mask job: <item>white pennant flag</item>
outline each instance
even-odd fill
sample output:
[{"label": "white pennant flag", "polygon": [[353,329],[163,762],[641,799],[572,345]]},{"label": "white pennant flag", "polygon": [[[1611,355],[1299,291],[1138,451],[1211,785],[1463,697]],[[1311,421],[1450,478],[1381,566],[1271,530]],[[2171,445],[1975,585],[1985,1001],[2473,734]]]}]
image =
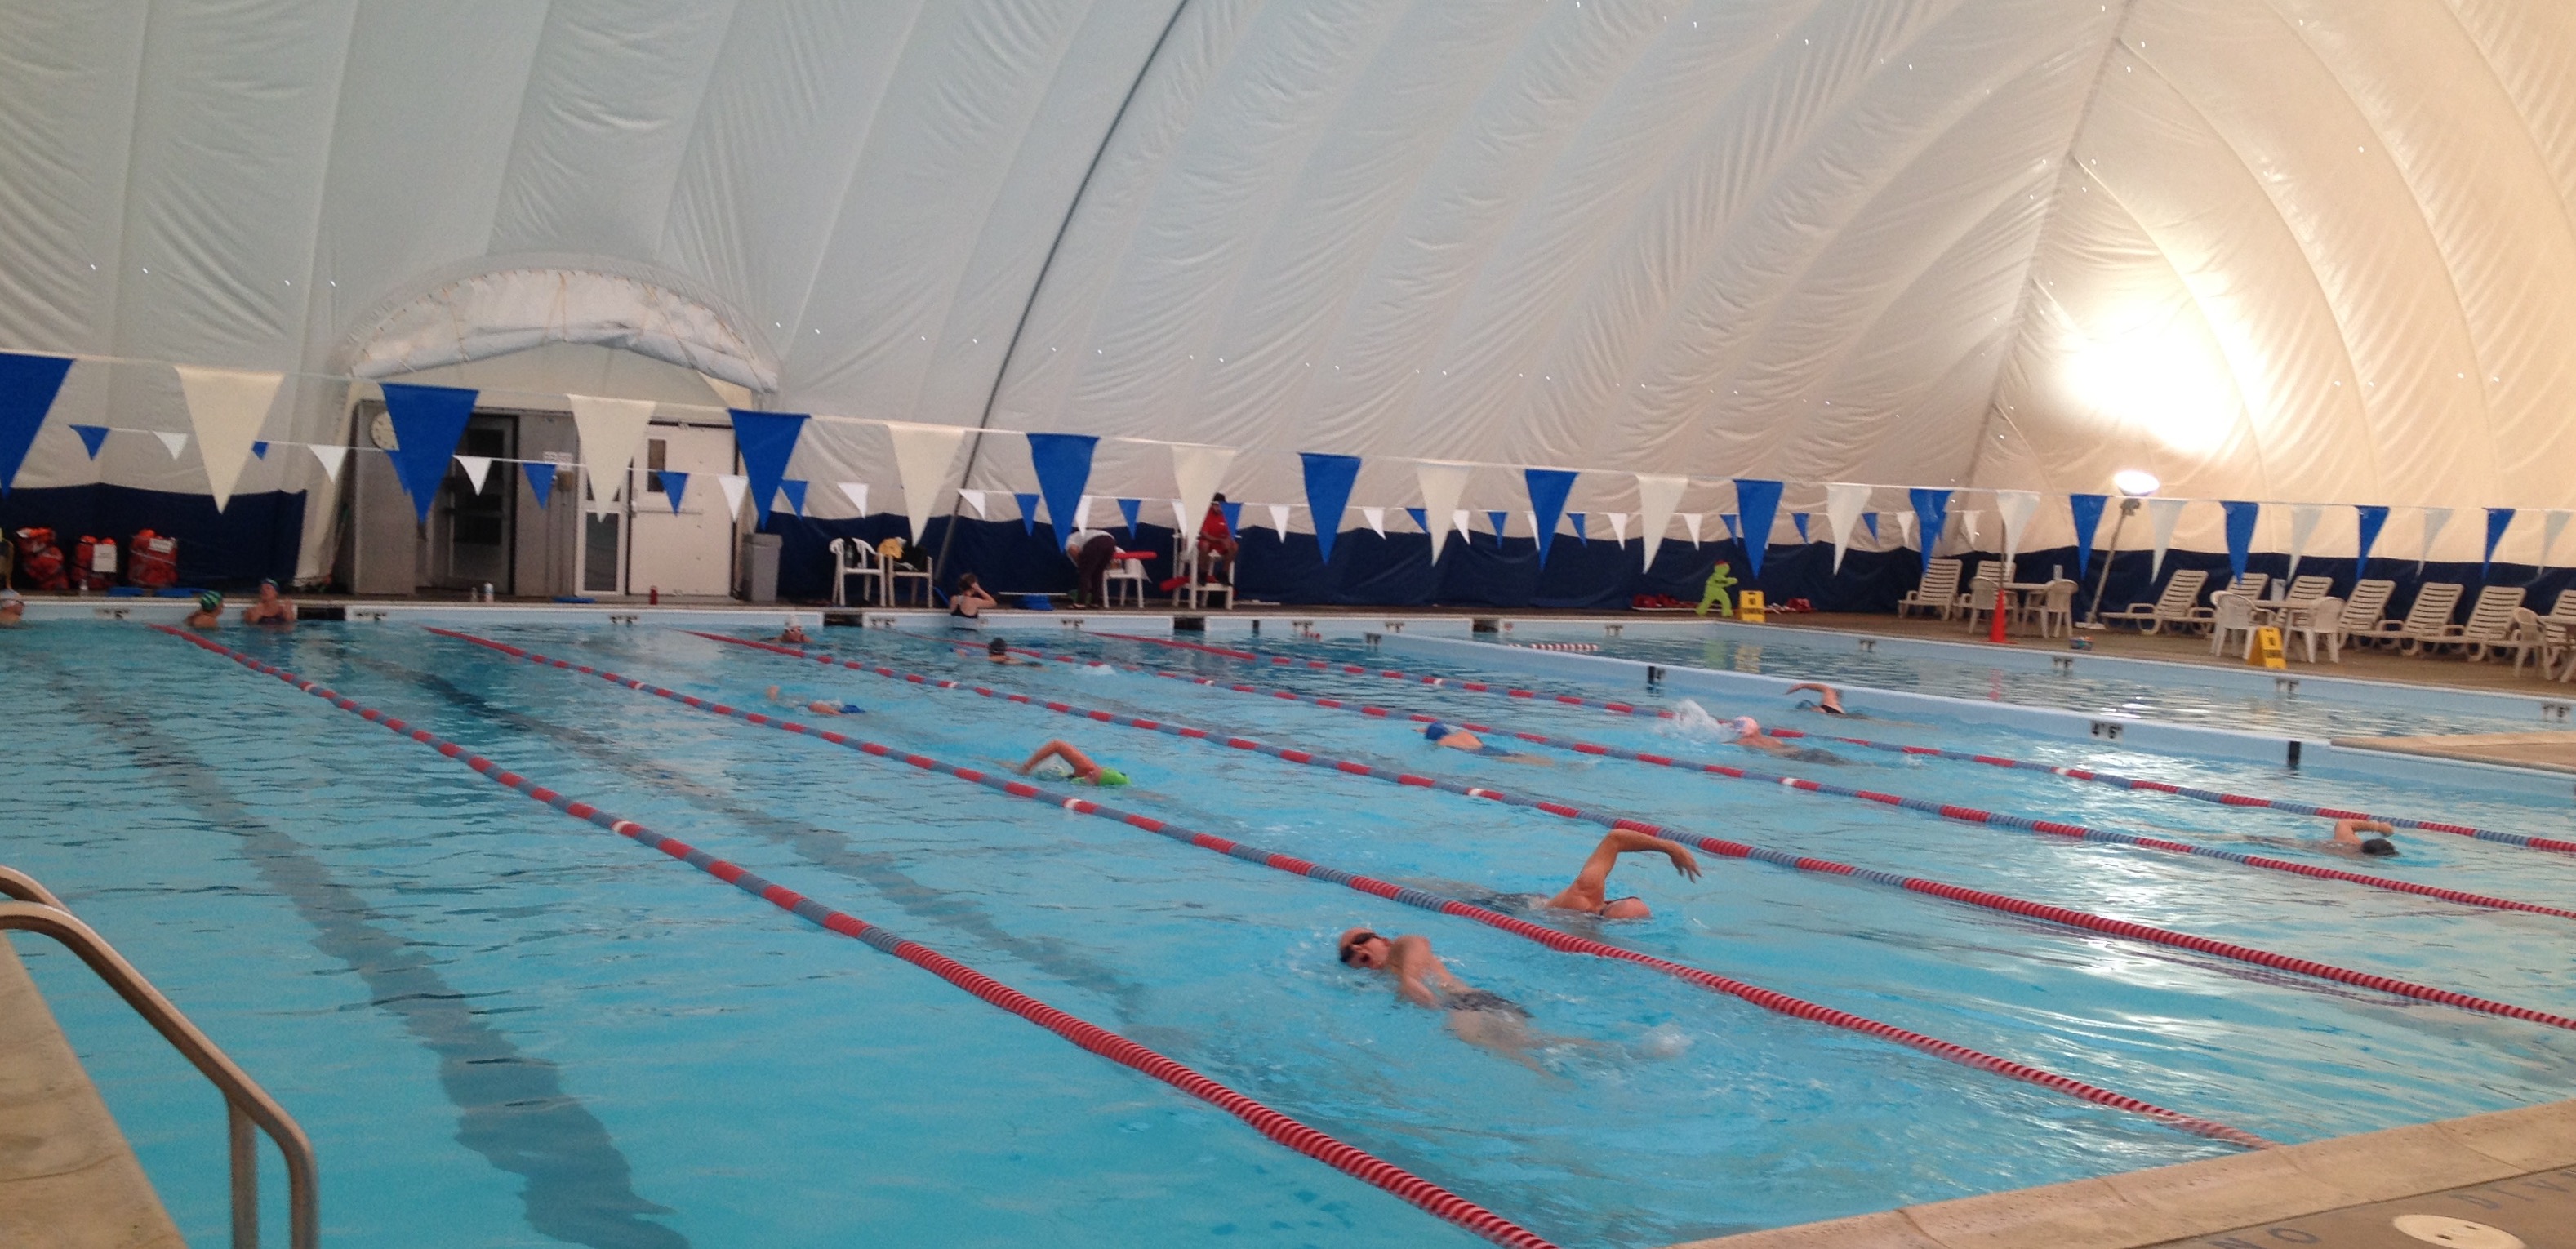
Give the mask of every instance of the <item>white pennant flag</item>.
[{"label": "white pennant flag", "polygon": [[[1688,484],[1687,477],[1677,476],[1640,474],[1637,478],[1643,541],[1643,568],[1651,569],[1675,509]],[[1695,548],[1698,543],[1698,529],[1695,521],[1690,531]]]},{"label": "white pennant flag", "polygon": [[1466,509],[1453,509],[1450,514],[1450,528],[1463,536],[1472,533],[1472,513]]},{"label": "white pennant flag", "polygon": [[2148,500],[2153,538],[2151,566],[2151,582],[2160,576],[2161,562],[2170,548],[2173,533],[2186,500],[2160,497]]},{"label": "white pennant flag", "polygon": [[2324,510],[2321,505],[2302,504],[2291,507],[2290,557],[2286,579],[2295,581],[2299,563],[2307,548]]},{"label": "white pennant flag", "polygon": [[219,512],[224,509],[251,454],[252,446],[281,385],[283,374],[175,365],[206,471],[213,500]]},{"label": "white pennant flag", "polygon": [[486,479],[493,461],[492,457],[480,456],[456,455],[454,458],[459,466],[465,470],[472,488],[472,493],[478,495],[483,492]]},{"label": "white pennant flag", "polygon": [[741,475],[719,475],[718,481],[728,502],[727,514],[730,519],[739,515],[748,489],[748,477]]},{"label": "white pennant flag", "polygon": [[183,452],[189,440],[189,435],[185,433],[154,431],[155,435],[164,445],[172,459],[176,460]]},{"label": "white pennant flag", "polygon": [[2004,566],[2008,572],[2018,552],[2021,539],[2027,524],[2039,507],[2041,497],[2036,491],[2013,490],[1997,490],[1996,495],[1998,512],[2005,529],[2004,554]]},{"label": "white pennant flag", "polygon": [[922,541],[950,467],[968,431],[964,427],[888,422],[885,428],[893,444],[898,477],[913,542]]},{"label": "white pennant flag", "polygon": [[1689,513],[1681,515],[1686,529],[1695,550],[1702,545],[1702,530],[1704,513]]},{"label": "white pennant flag", "polygon": [[1096,497],[1087,493],[1079,497],[1073,521],[1073,529],[1082,530],[1090,528],[1090,515]]},{"label": "white pennant flag", "polygon": [[[1524,517],[1531,530],[1534,541],[1540,537],[1538,521],[1535,512],[1531,510],[1524,510]],[[1564,522],[1560,513],[1560,528]]]},{"label": "white pennant flag", "polygon": [[989,520],[985,491],[960,489],[959,493],[963,501],[974,510],[980,520]]},{"label": "white pennant flag", "polygon": [[647,429],[656,406],[654,401],[566,394],[566,398],[573,413],[582,462],[588,469],[594,492],[599,482],[611,484],[610,494],[599,501],[616,498],[628,482],[630,466],[643,447]]},{"label": "white pennant flag", "polygon": [[1381,507],[1363,507],[1359,509],[1364,520],[1375,533],[1382,538],[1385,536],[1384,522],[1385,516],[1385,509]]},{"label": "white pennant flag", "polygon": [[1605,514],[1612,526],[1616,542],[1624,548],[1630,514],[1622,512],[1610,512]]},{"label": "white pennant flag", "polygon": [[863,519],[869,514],[868,509],[869,486],[865,483],[851,482],[836,482],[838,487],[854,508],[856,516]]},{"label": "white pennant flag", "polygon": [[1175,532],[1183,535],[1194,542],[1196,529],[1190,522],[1190,516],[1186,504],[1180,499],[1169,500],[1175,519]]},{"label": "white pennant flag", "polygon": [[1873,488],[1865,484],[1833,483],[1827,485],[1827,516],[1834,549],[1833,569],[1837,574],[1849,543],[1853,527],[1866,509]]},{"label": "white pennant flag", "polygon": [[1174,443],[1170,447],[1177,498],[1175,502],[1179,530],[1194,550],[1197,533],[1228,468],[1237,453],[1236,448]]},{"label": "white pennant flag", "polygon": [[2427,507],[2422,509],[2423,515],[2422,543],[2419,555],[2418,573],[2422,572],[2438,536],[2451,518],[2455,509],[2448,507]]},{"label": "white pennant flag", "polygon": [[[1472,470],[1468,465],[1421,460],[1416,467],[1418,483],[1423,494],[1426,526],[1430,538],[1432,560],[1436,563],[1444,547],[1447,527],[1453,527],[1463,534],[1468,533],[1467,512],[1456,507]],[[1444,518],[1450,523],[1444,527]]]},{"label": "white pennant flag", "polygon": [[1292,505],[1270,504],[1266,506],[1271,518],[1273,529],[1283,537],[1288,533],[1288,519]]},{"label": "white pennant flag", "polygon": [[345,461],[349,450],[346,445],[305,444],[319,463],[327,479],[335,483],[341,467]]},{"label": "white pennant flag", "polygon": [[2540,562],[2543,567],[2547,567],[2551,551],[2572,517],[2576,515],[2576,511],[2565,509],[2547,509],[2544,514],[2544,540]]},{"label": "white pennant flag", "polygon": [[1916,545],[1917,515],[1909,509],[1895,513],[1903,544],[1907,546]]}]

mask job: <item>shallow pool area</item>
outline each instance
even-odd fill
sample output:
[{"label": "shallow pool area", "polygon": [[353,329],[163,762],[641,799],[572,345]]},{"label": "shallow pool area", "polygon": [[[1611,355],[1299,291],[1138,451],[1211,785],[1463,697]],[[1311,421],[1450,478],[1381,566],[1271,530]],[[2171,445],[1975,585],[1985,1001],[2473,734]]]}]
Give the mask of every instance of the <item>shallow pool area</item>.
[{"label": "shallow pool area", "polygon": [[[217,641],[950,956],[1567,1245],[1647,1246],[2231,1153],[2237,1147],[1867,1035],[1775,1012],[1636,964],[1588,957],[1059,807],[1077,797],[1324,866],[1512,910],[1543,926],[1736,979],[2289,1143],[2559,1098],[2576,1044],[2569,1030],[1976,907],[1870,880],[1703,854],[1695,882],[1650,856],[1624,860],[1610,892],[1643,897],[1654,917],[1616,922],[1528,908],[1563,885],[1605,830],[1598,822],[1281,759],[1226,737],[2113,917],[2560,1014],[2576,923],[2214,860],[1969,824],[1882,803],[1533,745],[1517,760],[1436,748],[1414,723],[1315,698],[1607,745],[2575,910],[2576,856],[2411,832],[2398,859],[2361,862],[2325,845],[2323,820],[1823,742],[1807,760],[1756,758],[1716,729],[1726,717],[2574,839],[2576,810],[2475,786],[2328,776],[1926,718],[1822,725],[1781,698],[1735,705],[1554,677],[1517,682],[1676,715],[1632,715],[1056,630],[1013,637],[1042,659],[1002,667],[940,635],[833,627],[807,649],[923,681],[797,659],[653,625],[455,624],[457,630],[702,698],[820,723],[802,704],[854,705],[832,731],[959,767],[997,773],[1062,737],[1133,778],[1116,793],[1048,781],[1043,803],[390,622],[220,634]],[[24,777],[0,857],[57,889],[298,1115],[323,1157],[326,1240],[389,1246],[958,1244],[1471,1244],[1474,1236],[863,944],[836,936],[302,693],[168,636],[107,623],[54,625],[0,639]],[[220,1114],[202,1084],[65,954],[16,943],[189,1237],[213,1242],[225,1221]],[[1426,935],[1462,980],[1517,1003],[1550,1038],[1528,1067],[1474,1046],[1333,953],[1351,926]],[[1985,698],[1963,665],[1641,636],[1605,642],[1603,653]],[[2236,696],[2195,689],[2042,688],[2052,677],[2009,673],[1988,688],[1999,701],[2245,724]],[[1363,662],[1363,643],[1262,641],[1259,651]],[[2277,723],[2331,727],[2345,711],[2301,699]],[[1406,656],[1406,668],[1472,678],[1476,665]],[[1119,717],[1212,731],[1205,739],[1126,726]]]}]

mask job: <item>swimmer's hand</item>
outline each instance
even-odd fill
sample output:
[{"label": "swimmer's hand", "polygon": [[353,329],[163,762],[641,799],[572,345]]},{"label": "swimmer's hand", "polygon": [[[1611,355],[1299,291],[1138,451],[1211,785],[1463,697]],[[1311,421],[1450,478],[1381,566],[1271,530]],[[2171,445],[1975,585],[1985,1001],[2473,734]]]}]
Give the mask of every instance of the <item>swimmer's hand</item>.
[{"label": "swimmer's hand", "polygon": [[1666,852],[1677,874],[1696,882],[1701,876],[1701,870],[1694,855],[1686,848],[1676,843],[1666,840],[1658,847]]}]

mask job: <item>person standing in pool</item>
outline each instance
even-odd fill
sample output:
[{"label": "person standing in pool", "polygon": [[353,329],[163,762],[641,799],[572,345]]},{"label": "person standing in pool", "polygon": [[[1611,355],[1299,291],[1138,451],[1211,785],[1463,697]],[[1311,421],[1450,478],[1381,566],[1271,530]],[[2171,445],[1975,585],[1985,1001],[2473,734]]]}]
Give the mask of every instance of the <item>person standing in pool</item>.
[{"label": "person standing in pool", "polygon": [[984,609],[998,606],[997,599],[982,588],[976,573],[962,574],[955,592],[950,599],[950,615],[966,621],[976,621]]},{"label": "person standing in pool", "polygon": [[1461,1041],[1491,1051],[1542,1074],[1553,1075],[1537,1062],[1531,1051],[1570,1041],[1537,1032],[1529,1026],[1530,1012],[1501,995],[1467,985],[1447,969],[1424,936],[1413,934],[1388,938],[1362,926],[1343,932],[1336,943],[1342,964],[1392,976],[1398,996],[1411,1004],[1444,1012],[1446,1027]]},{"label": "person standing in pool", "polygon": [[297,621],[297,610],[294,602],[281,596],[276,581],[264,578],[260,584],[257,600],[243,608],[242,617],[243,623],[289,626]]},{"label": "person standing in pool", "polygon": [[1514,751],[1488,744],[1475,734],[1464,729],[1435,721],[1425,726],[1423,733],[1425,739],[1435,745],[1508,762],[1547,765],[1553,761],[1540,756]]},{"label": "person standing in pool", "polygon": [[199,594],[197,610],[188,616],[184,622],[188,628],[203,630],[213,630],[222,628],[221,610],[224,600],[219,592],[209,590]]},{"label": "person standing in pool", "polygon": [[1029,775],[1043,764],[1051,762],[1057,766],[1049,770],[1048,779],[1064,779],[1105,788],[1128,785],[1130,779],[1118,770],[1099,764],[1071,744],[1060,739],[1052,739],[1043,745],[1016,769],[1021,775]]}]

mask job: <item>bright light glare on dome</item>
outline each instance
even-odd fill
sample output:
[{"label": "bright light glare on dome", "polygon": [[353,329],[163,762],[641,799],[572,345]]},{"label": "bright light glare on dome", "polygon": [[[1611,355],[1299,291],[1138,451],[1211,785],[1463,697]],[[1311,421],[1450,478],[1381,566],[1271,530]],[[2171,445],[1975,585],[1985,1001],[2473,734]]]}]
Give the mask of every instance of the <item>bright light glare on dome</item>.
[{"label": "bright light glare on dome", "polygon": [[2112,480],[2115,487],[2124,495],[2134,497],[2144,497],[2154,494],[2161,486],[2160,480],[2151,473],[2142,470],[2130,469],[2115,473]]},{"label": "bright light glare on dome", "polygon": [[2085,343],[2072,354],[2064,377],[2072,397],[2105,420],[2147,433],[2168,448],[2202,454],[2223,444],[2233,425],[2239,401],[2216,346],[2203,335],[2169,322],[2143,325],[2118,336]]}]

